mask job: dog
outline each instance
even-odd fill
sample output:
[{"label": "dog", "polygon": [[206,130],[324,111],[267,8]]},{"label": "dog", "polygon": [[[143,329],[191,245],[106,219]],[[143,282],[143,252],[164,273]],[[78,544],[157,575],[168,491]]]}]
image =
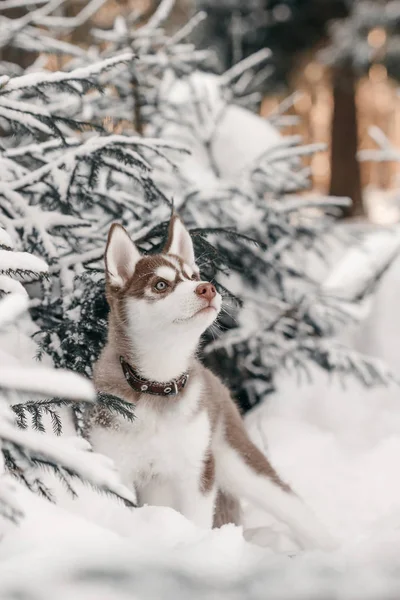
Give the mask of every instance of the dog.
[{"label": "dog", "polygon": [[178,216],[174,215],[170,222],[166,246],[160,254],[142,256],[123,227],[118,224],[111,225],[105,252],[106,295],[110,309],[107,342],[94,368],[94,384],[98,391],[115,395],[135,405],[135,421],[129,422],[98,408],[90,422],[89,436],[94,449],[109,456],[115,461],[124,483],[136,491],[138,503],[172,507],[202,528],[218,527],[226,523],[241,523],[240,499],[245,499],[287,524],[295,538],[302,547],[332,549],[337,545],[311,511],[278,475],[265,456],[249,439],[240,414],[228,390],[214,374],[200,363],[196,355],[201,336],[215,321],[221,309],[221,297],[212,283],[202,281],[195,257],[191,236]]}]

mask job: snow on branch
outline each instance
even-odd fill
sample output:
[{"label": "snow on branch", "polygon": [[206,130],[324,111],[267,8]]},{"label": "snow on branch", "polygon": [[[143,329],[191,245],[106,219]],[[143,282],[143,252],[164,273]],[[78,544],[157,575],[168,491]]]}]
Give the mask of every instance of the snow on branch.
[{"label": "snow on branch", "polygon": [[[40,279],[46,276],[48,272],[48,265],[42,259],[27,252],[20,252],[12,250],[13,243],[9,234],[0,228],[0,294],[10,294],[15,293],[26,296],[26,292],[20,282],[21,281]],[[2,318],[0,314],[0,326],[1,328]],[[17,306],[18,300],[16,297],[15,301]],[[7,305],[0,304],[2,307]]]},{"label": "snow on branch", "polygon": [[330,340],[321,340],[310,338],[302,343],[302,350],[308,352],[311,359],[327,370],[343,378],[352,376],[359,380],[364,385],[369,387],[378,385],[383,386],[393,383],[400,383],[385,363],[379,359],[371,358],[348,348],[343,344]]},{"label": "snow on branch", "polygon": [[207,18],[207,13],[204,11],[200,11],[191,18],[191,19],[166,42],[167,46],[171,46],[180,42],[191,34],[196,27]]},{"label": "snow on branch", "polygon": [[57,370],[41,367],[29,368],[31,367],[6,368],[0,367],[0,389],[9,390],[15,390],[22,393],[28,393],[62,397],[66,395],[73,400],[89,401],[94,399],[94,393],[92,385],[89,380],[69,371],[59,369]]},{"label": "snow on branch", "polygon": [[10,236],[9,235],[4,229],[0,227],[0,248],[2,247],[5,249],[11,250],[13,247],[13,243]]},{"label": "snow on branch", "polygon": [[361,243],[350,248],[322,284],[322,291],[327,294],[345,300],[354,302],[362,300],[366,295],[370,294],[385,272],[399,255],[400,251],[400,242],[399,228],[378,231],[372,236],[368,237]]},{"label": "snow on branch", "polygon": [[28,25],[14,35],[8,42],[12,46],[23,50],[39,52],[43,52],[68,55],[82,59],[87,57],[87,50],[76,45],[62,40],[60,40],[45,34],[45,30],[43,29]]},{"label": "snow on branch", "polygon": [[38,6],[36,5],[44,4],[48,2],[48,0],[3,0],[2,3],[2,9],[4,10],[8,10],[12,8],[27,7],[28,7],[32,5]]},{"label": "snow on branch", "polygon": [[0,250],[0,273],[5,274],[14,273],[23,278],[29,276],[38,277],[42,276],[48,272],[48,265],[40,258],[26,252],[19,252],[7,250]]},{"label": "snow on branch", "polygon": [[221,83],[227,86],[246,71],[247,71],[253,67],[257,66],[266,60],[271,57],[271,52],[268,48],[264,48],[250,55],[249,57],[244,59],[225,72],[221,77]]},{"label": "snow on branch", "polygon": [[106,0],[90,0],[78,14],[72,17],[46,16],[33,16],[32,21],[33,23],[50,28],[63,29],[68,29],[66,30],[74,29],[82,25],[87,21],[105,4]]},{"label": "snow on branch", "polygon": [[363,150],[358,153],[358,158],[362,161],[369,161],[380,162],[393,161],[400,162],[400,150],[394,147],[384,133],[379,128],[374,126],[369,129],[369,133],[371,137],[377,144],[380,148],[373,150]]},{"label": "snow on branch", "polygon": [[141,34],[146,33],[150,30],[156,29],[167,19],[175,4],[175,0],[161,0],[160,4],[145,26],[141,30]]},{"label": "snow on branch", "polygon": [[[35,368],[21,364],[0,365],[0,447],[6,467],[32,491],[37,492],[49,500],[53,499],[51,492],[35,472],[36,467],[43,467],[55,473],[64,483],[71,492],[75,494],[69,480],[76,477],[100,490],[115,495],[131,505],[135,504],[135,496],[124,486],[120,483],[116,469],[110,459],[92,452],[89,443],[83,439],[49,436],[39,432],[17,427],[14,414],[4,401],[21,394],[35,396],[40,395],[91,402],[96,398],[92,383],[86,378],[71,372],[41,367]],[[0,302],[0,328],[15,321],[26,308],[28,303],[26,295],[10,295]],[[10,519],[20,518],[13,508],[12,497],[8,498],[6,491],[0,486],[0,514]],[[41,409],[40,402],[29,405],[27,409],[35,420]],[[46,413],[50,416],[59,429],[62,423],[55,411],[46,406]]]},{"label": "snow on branch", "polygon": [[310,208],[316,208],[329,209],[329,207],[341,207],[343,208],[351,206],[351,199],[346,197],[330,196],[319,196],[315,197],[309,196],[297,196],[294,194],[282,197],[282,201],[270,202],[276,212],[281,214],[293,212]]},{"label": "snow on branch", "polygon": [[45,465],[50,462],[65,470],[71,476],[78,477],[84,481],[90,483],[98,489],[112,493],[126,501],[131,505],[135,505],[136,501],[135,495],[119,481],[118,474],[111,459],[105,456],[92,452],[89,442],[81,438],[53,437],[47,436],[37,432],[18,429],[4,418],[0,420],[0,438],[3,444],[11,444],[15,447],[22,448],[30,457],[33,462]]},{"label": "snow on branch", "polygon": [[[22,286],[21,286],[23,293],[10,294],[4,298],[0,300],[0,331],[6,326],[14,322],[22,314],[27,310],[29,302],[27,294]],[[1,284],[0,280],[0,289],[2,289]]]},{"label": "snow on branch", "polygon": [[85,67],[81,67],[68,72],[59,71],[51,73],[31,73],[18,77],[11,78],[3,87],[1,91],[8,93],[23,89],[53,84],[58,84],[64,82],[86,82],[95,76],[118,65],[129,62],[135,57],[131,52],[126,52],[117,56],[106,59]]},{"label": "snow on branch", "polygon": [[[0,295],[5,294],[20,294],[27,296],[27,292],[20,282],[15,280],[8,276],[0,275]],[[0,328],[2,321],[0,314]]]}]

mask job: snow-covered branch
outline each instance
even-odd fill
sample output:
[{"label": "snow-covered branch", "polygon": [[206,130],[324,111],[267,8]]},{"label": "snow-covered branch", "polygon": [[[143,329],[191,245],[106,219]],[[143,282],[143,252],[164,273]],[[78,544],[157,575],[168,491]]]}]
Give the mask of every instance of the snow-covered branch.
[{"label": "snow-covered branch", "polygon": [[123,54],[100,61],[88,66],[77,68],[69,72],[59,71],[52,73],[32,73],[18,77],[11,78],[3,85],[2,92],[8,93],[23,89],[67,82],[81,82],[85,84],[95,76],[115,66],[129,62],[134,58],[131,52],[125,52]]}]

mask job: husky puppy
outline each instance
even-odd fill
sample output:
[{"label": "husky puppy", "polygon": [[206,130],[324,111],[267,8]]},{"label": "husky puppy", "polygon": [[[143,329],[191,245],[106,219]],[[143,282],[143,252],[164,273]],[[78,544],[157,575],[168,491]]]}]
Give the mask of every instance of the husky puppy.
[{"label": "husky puppy", "polygon": [[240,523],[240,498],[246,499],[288,525],[297,541],[304,547],[333,548],[333,541],[314,515],[280,478],[265,456],[249,439],[239,412],[228,390],[214,374],[200,363],[196,356],[201,335],[215,320],[221,308],[221,297],[212,284],[201,280],[190,235],[179,218],[174,215],[170,223],[168,240],[162,254],[142,256],[122,226],[113,223],[110,230],[105,253],[106,293],[110,308],[107,343],[94,369],[94,382],[97,390],[115,395],[135,405],[136,419],[131,423],[119,417],[112,417],[100,409],[91,421],[89,436],[95,450],[113,458],[125,484],[136,490],[139,504],[171,506],[202,528],[210,528],[229,522]]}]

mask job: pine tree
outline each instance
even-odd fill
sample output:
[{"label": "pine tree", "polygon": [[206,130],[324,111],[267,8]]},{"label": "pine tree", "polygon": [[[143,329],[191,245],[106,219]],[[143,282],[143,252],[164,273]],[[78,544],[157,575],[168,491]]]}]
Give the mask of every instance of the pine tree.
[{"label": "pine tree", "polygon": [[[300,198],[298,194],[309,187],[309,174],[300,157],[319,150],[321,146],[302,147],[298,138],[282,138],[276,128],[283,116],[278,113],[267,122],[250,112],[261,96],[254,90],[253,71],[269,55],[263,50],[218,76],[206,75],[197,69],[210,53],[197,51],[185,39],[204,16],[198,15],[179,31],[169,36],[161,29],[174,3],[164,0],[143,27],[139,15],[117,17],[111,29],[92,30],[91,35],[102,45],[73,58],[61,72],[36,71],[4,81],[0,97],[0,116],[5,133],[0,159],[7,167],[1,189],[1,220],[9,235],[19,241],[24,250],[36,252],[50,263],[50,281],[43,286],[44,299],[30,310],[36,324],[40,328],[42,351],[48,353],[56,365],[88,376],[105,339],[107,309],[104,297],[102,256],[108,227],[114,219],[123,223],[143,252],[158,252],[164,241],[173,203],[191,229],[204,278],[215,281],[231,305],[219,324],[224,332],[217,343],[207,339],[203,354],[207,363],[222,374],[245,410],[261,399],[273,388],[276,369],[286,366],[305,370],[309,359],[343,375],[354,374],[368,385],[385,382],[389,375],[375,363],[338,346],[330,339],[351,314],[346,303],[328,295],[306,265],[311,256],[327,257],[327,242],[337,237],[331,229],[332,219],[347,201],[339,198]],[[82,434],[82,413],[75,410],[77,428]]]},{"label": "pine tree", "polygon": [[227,67],[261,48],[270,48],[272,52],[265,75],[264,93],[287,85],[305,51],[316,51],[321,49],[320,58],[331,67],[333,96],[331,171],[330,194],[350,197],[354,203],[344,214],[361,215],[363,211],[360,170],[356,157],[358,145],[357,114],[355,95],[357,80],[368,72],[372,65],[384,65],[389,76],[397,80],[400,76],[398,59],[399,19],[400,2],[396,0],[329,0],[325,2],[297,0],[256,0],[249,2],[234,0],[216,4],[207,0],[198,0],[198,6],[205,9],[209,15],[200,40],[205,44],[217,47],[219,51],[220,63]]},{"label": "pine tree", "polygon": [[[134,504],[136,498],[118,480],[117,474],[108,458],[89,452],[90,446],[85,440],[44,436],[43,414],[50,419],[55,433],[59,434],[61,430],[61,420],[56,408],[78,401],[93,402],[94,393],[90,382],[70,372],[43,367],[32,367],[22,363],[1,349],[0,386],[0,516],[16,521],[23,516],[18,506],[18,490],[5,474],[10,473],[26,486],[31,492],[37,493],[48,500],[53,501],[52,491],[43,481],[40,475],[41,468],[57,476],[74,496],[73,480],[78,479],[98,489],[123,499],[129,505]],[[0,302],[0,333],[14,322],[28,306],[28,299],[25,291],[21,293],[21,284],[10,285],[8,280],[5,286],[6,294]],[[24,271],[31,276],[33,266],[41,267],[44,262],[24,252],[24,263],[17,257],[18,269],[13,265],[9,271],[19,278]]]},{"label": "pine tree", "polygon": [[344,187],[352,196],[354,203],[353,214],[363,214],[360,177],[356,156],[358,144],[357,117],[355,95],[357,78],[367,74],[372,65],[381,65],[385,67],[389,76],[399,80],[400,74],[398,63],[398,44],[400,31],[399,20],[400,2],[396,0],[355,0],[351,5],[349,16],[332,24],[330,31],[330,44],[322,54],[323,60],[332,66],[332,74],[334,94],[334,111],[333,118],[331,193],[343,194]]},{"label": "pine tree", "polygon": [[[68,440],[44,437],[43,416],[49,418],[55,434],[60,434],[62,426],[58,408],[82,401],[93,402],[94,392],[89,382],[72,373],[43,367],[35,368],[19,362],[0,347],[0,446],[1,450],[0,471],[0,515],[15,522],[23,516],[18,506],[18,493],[13,483],[4,477],[4,473],[10,473],[17,478],[30,490],[49,500],[53,500],[52,491],[40,478],[40,468],[53,473],[60,479],[71,493],[75,494],[73,480],[78,479],[99,489],[122,498],[131,504],[135,501],[130,492],[121,485],[107,458],[91,453],[89,444],[82,439]],[[28,295],[23,284],[48,277],[48,266],[43,259],[28,252],[15,250],[11,234],[17,239],[15,219],[11,219],[13,212],[22,206],[14,195],[2,187],[2,220],[9,229],[10,235],[0,227],[0,334],[18,320],[28,307]],[[8,167],[10,176],[21,176],[17,163],[5,159],[2,164]],[[133,419],[132,411],[124,416]],[[5,182],[14,180],[5,176]]]},{"label": "pine tree", "polygon": [[217,3],[210,0],[196,0],[196,6],[207,13],[208,17],[197,35],[197,40],[201,46],[215,48],[218,61],[213,63],[218,70],[225,70],[261,49],[268,48],[272,51],[261,89],[265,94],[284,89],[288,85],[291,73],[296,68],[303,53],[318,46],[328,35],[329,24],[332,19],[345,18],[349,13],[349,3],[344,0],[326,0],[322,2],[317,0],[222,0]]}]

